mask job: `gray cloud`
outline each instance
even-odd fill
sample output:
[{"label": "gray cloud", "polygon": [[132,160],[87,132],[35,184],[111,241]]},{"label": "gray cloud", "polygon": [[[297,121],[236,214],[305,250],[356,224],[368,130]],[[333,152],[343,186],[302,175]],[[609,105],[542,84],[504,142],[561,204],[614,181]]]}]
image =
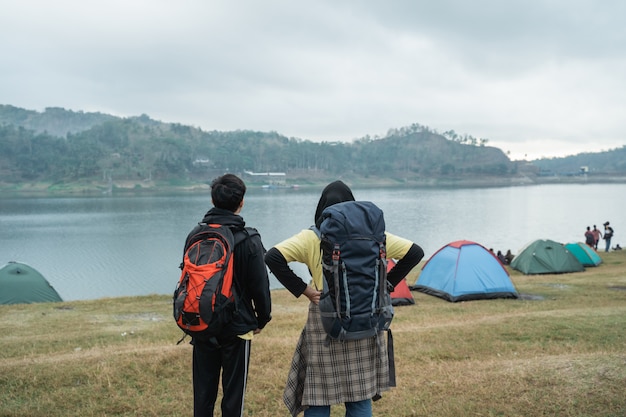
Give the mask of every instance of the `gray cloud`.
[{"label": "gray cloud", "polygon": [[129,116],[145,113],[160,120],[190,124],[209,130],[251,129],[277,131],[288,136],[317,140],[348,140],[369,134],[384,135],[388,129],[419,123],[441,131],[450,130],[490,139],[490,144],[512,152],[512,157],[559,155],[624,146],[626,103],[626,30],[621,20],[626,13],[626,3],[619,1],[476,1],[447,0],[435,2],[411,1],[310,2],[305,4],[285,0],[255,1],[121,1],[24,0],[17,2],[4,1],[0,18],[0,46],[6,55],[0,67],[0,102],[38,110],[51,106]]}]

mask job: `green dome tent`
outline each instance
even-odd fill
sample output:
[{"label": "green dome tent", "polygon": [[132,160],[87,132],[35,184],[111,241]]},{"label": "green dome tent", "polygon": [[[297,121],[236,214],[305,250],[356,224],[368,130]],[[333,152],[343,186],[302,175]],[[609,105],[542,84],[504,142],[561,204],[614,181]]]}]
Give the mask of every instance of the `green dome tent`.
[{"label": "green dome tent", "polygon": [[584,267],[591,266],[595,266],[599,265],[602,261],[601,257],[596,253],[594,249],[583,243],[579,242],[575,243],[569,243],[564,246],[579,260],[579,261]]},{"label": "green dome tent", "polygon": [[23,304],[45,302],[58,302],[63,301],[57,292],[41,274],[33,268],[25,264],[11,261],[0,270],[0,305],[9,304]]},{"label": "green dome tent", "polygon": [[514,269],[528,275],[537,274],[554,274],[576,272],[584,271],[584,267],[581,263],[563,244],[550,240],[545,240],[539,239],[529,244],[521,250],[519,254],[514,258],[510,265]]}]

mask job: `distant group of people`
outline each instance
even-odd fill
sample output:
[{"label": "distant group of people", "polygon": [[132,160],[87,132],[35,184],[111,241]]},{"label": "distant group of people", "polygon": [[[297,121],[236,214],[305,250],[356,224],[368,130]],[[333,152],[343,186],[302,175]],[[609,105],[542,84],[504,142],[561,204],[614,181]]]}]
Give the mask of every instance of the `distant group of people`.
[{"label": "distant group of people", "polygon": [[[514,257],[510,249],[508,250],[507,250],[506,254],[504,254],[499,250],[497,251],[496,256],[500,261],[503,265],[510,265]],[[494,252],[494,249],[490,249],[491,252]]]},{"label": "distant group of people", "polygon": [[[594,224],[592,229],[588,225],[584,234],[586,244],[597,251],[600,239],[605,239],[605,252],[609,252],[611,248],[611,240],[614,234],[614,229],[610,226],[610,222],[606,221],[603,225],[604,227],[604,234]],[[621,250],[619,244],[613,250]]]}]

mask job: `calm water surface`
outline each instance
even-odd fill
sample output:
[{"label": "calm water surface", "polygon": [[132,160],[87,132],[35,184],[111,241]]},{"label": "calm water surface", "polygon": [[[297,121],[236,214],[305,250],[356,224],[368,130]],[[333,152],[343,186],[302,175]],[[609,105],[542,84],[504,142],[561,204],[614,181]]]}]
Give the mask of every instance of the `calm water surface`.
[{"label": "calm water surface", "polygon": [[[94,197],[86,198],[0,198],[0,266],[11,260],[25,262],[43,273],[65,300],[155,294],[171,294],[176,284],[184,239],[191,228],[198,222],[209,207],[210,195]],[[472,189],[354,189],[356,199],[373,201],[384,210],[388,230],[412,240],[424,248],[427,258],[446,243],[462,239],[473,240],[489,248],[516,253],[526,244],[537,239],[550,239],[565,243],[583,240],[585,226],[601,225],[609,219],[616,232],[612,245],[626,243],[621,237],[625,229],[626,185],[546,185],[519,187]],[[311,225],[320,190],[249,190],[242,213],[248,225],[258,228],[267,248]],[[306,268],[294,265],[297,274],[306,275]],[[281,287],[274,277],[270,276],[273,289]]]}]

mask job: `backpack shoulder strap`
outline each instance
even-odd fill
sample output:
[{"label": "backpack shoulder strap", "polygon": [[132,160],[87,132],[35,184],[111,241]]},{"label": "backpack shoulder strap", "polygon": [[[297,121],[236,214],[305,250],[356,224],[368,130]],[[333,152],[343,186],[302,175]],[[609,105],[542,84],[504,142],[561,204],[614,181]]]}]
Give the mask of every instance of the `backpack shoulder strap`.
[{"label": "backpack shoulder strap", "polygon": [[[231,230],[234,236],[234,240],[233,255],[236,247],[240,244],[244,242],[254,236],[260,236],[258,230],[252,227],[230,227]],[[233,289],[237,289],[234,292],[236,300],[238,300],[240,300],[246,292],[246,287],[241,288],[238,280],[233,280]],[[251,254],[253,249],[249,248]],[[239,301],[237,301],[238,305]]]},{"label": "backpack shoulder strap", "polygon": [[321,233],[319,229],[316,225],[312,225],[308,228],[311,230],[317,235],[317,237],[321,239]]},{"label": "backpack shoulder strap", "polygon": [[235,246],[250,238],[254,236],[260,236],[260,234],[256,228],[250,227],[245,227],[241,228],[231,228],[235,239]]}]

